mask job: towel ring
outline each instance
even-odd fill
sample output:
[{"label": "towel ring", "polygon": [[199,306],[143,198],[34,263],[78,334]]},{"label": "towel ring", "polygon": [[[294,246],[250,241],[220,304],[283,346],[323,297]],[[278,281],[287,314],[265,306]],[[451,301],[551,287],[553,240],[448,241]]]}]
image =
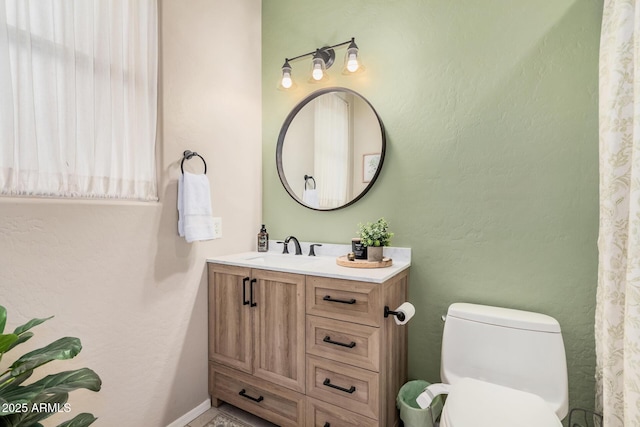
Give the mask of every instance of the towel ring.
[{"label": "towel ring", "polygon": [[312,176],[308,175],[304,175],[305,183],[305,191],[307,188],[307,184],[309,180],[312,180],[313,182],[313,188],[311,189],[316,189],[316,184],[315,180]]},{"label": "towel ring", "polygon": [[206,162],[203,157],[196,152],[193,152],[189,150],[185,150],[183,154],[183,158],[181,162],[181,170],[183,175],[184,173],[183,165],[185,160],[189,160],[193,157],[195,156],[200,157],[204,165],[204,174],[208,173],[207,172],[207,166]]}]

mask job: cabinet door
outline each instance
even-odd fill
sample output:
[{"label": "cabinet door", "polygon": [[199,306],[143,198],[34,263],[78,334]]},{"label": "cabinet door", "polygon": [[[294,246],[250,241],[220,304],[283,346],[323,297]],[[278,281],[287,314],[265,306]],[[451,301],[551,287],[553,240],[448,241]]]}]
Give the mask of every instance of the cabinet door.
[{"label": "cabinet door", "polygon": [[253,347],[251,309],[249,302],[250,292],[250,269],[247,268],[217,264],[209,264],[209,356],[211,360],[248,373],[252,373]]},{"label": "cabinet door", "polygon": [[300,392],[304,392],[305,386],[305,277],[301,275],[291,274],[272,271],[252,270],[253,278],[257,280],[254,285],[255,299],[257,306],[253,307],[254,335],[255,354],[254,359],[254,375],[264,379]]}]

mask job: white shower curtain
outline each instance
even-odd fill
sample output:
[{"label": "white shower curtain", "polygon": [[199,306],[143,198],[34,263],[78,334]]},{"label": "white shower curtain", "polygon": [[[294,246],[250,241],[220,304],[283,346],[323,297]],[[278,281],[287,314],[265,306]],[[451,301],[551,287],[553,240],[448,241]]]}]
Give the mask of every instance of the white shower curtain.
[{"label": "white shower curtain", "polygon": [[598,243],[599,259],[595,330],[597,365],[596,373],[597,389],[597,409],[603,413],[605,427],[640,426],[640,5],[638,1],[622,0],[605,0],[603,17],[600,52],[599,130],[600,148],[600,223]]},{"label": "white shower curtain", "polygon": [[11,195],[118,198],[144,200],[157,200],[155,157],[155,146],[157,111],[157,0],[114,0],[50,1],[0,0],[0,195]]}]

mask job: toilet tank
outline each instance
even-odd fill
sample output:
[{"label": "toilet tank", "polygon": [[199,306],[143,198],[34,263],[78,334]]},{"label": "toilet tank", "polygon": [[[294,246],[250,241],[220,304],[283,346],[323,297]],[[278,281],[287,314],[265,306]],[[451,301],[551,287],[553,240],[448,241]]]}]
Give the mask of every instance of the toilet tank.
[{"label": "toilet tank", "polygon": [[460,378],[469,377],[536,394],[543,398],[556,413],[559,419],[563,419],[568,411],[568,386],[565,350],[559,323],[554,318],[542,314],[510,309],[463,303],[455,303],[449,307],[444,328],[442,347],[441,376],[444,383],[453,384]]}]

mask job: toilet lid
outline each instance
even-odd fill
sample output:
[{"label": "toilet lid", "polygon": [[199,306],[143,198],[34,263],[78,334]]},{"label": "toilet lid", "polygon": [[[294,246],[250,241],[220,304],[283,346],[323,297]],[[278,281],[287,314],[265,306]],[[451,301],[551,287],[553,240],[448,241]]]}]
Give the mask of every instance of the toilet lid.
[{"label": "toilet lid", "polygon": [[469,378],[462,378],[452,386],[443,410],[441,426],[454,427],[562,427],[561,422],[548,404],[540,397],[534,394]]}]

